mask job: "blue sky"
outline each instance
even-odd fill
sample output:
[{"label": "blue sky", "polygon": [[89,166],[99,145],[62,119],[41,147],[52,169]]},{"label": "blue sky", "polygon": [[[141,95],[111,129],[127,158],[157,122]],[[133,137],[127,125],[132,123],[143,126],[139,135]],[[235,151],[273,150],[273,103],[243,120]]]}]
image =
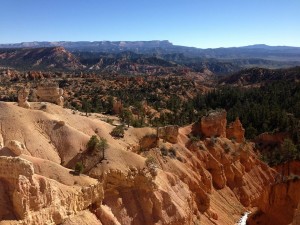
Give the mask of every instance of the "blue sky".
[{"label": "blue sky", "polygon": [[295,0],[0,0],[1,15],[0,24],[0,43],[10,43],[32,41],[96,41],[107,40],[111,41],[160,40],[168,40],[177,45],[193,46],[202,48],[240,46],[257,44],[300,46],[300,0]]}]

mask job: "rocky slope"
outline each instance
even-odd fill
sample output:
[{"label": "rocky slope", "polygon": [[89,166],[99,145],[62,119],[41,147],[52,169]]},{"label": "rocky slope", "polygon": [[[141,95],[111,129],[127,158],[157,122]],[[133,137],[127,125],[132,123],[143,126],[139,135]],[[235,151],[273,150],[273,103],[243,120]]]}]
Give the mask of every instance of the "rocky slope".
[{"label": "rocky slope", "polygon": [[236,85],[241,86],[247,86],[262,85],[266,83],[277,81],[287,80],[290,81],[295,81],[299,80],[300,68],[300,67],[293,67],[295,68],[279,69],[275,70],[259,68],[252,68],[243,70],[233,74],[227,77],[225,77],[219,80],[219,83],[224,84]]},{"label": "rocky slope", "polygon": [[31,68],[40,69],[67,69],[65,70],[83,69],[85,68],[79,61],[76,57],[62,47],[53,47],[51,48],[32,48],[10,49],[0,49],[0,65],[7,67],[27,69],[33,69]]},{"label": "rocky slope", "polygon": [[[88,69],[100,71],[105,73],[120,74],[141,75],[139,74],[150,75],[158,75],[171,74],[175,72],[175,70],[177,74],[186,74],[191,70],[187,67],[181,66],[173,62],[164,60],[164,59],[153,56],[147,56],[139,54],[136,54],[132,52],[124,52],[117,54],[113,55],[111,54],[97,57],[97,62],[91,65]],[[89,64],[95,60],[95,58],[83,60],[81,61]]]},{"label": "rocky slope", "polygon": [[[31,109],[19,108],[17,104],[0,102],[1,141],[0,160],[1,171],[0,178],[1,191],[0,196],[0,214],[1,224],[23,223],[42,224],[46,221],[50,224],[195,224],[234,224],[247,207],[256,206],[261,193],[269,184],[274,182],[275,172],[257,158],[253,144],[249,142],[237,142],[226,138],[226,121],[212,123],[225,125],[218,128],[224,135],[194,140],[188,137],[192,130],[191,126],[180,128],[166,128],[160,131],[160,139],[147,150],[140,149],[141,141],[145,135],[156,133],[154,128],[128,128],[123,139],[115,139],[109,134],[114,127],[100,120],[98,116],[85,117],[49,103],[45,107],[38,103],[30,103]],[[108,143],[105,160],[101,160],[98,152],[92,153],[86,150],[86,143],[93,134],[107,139]],[[78,161],[83,161],[86,175],[74,176],[70,172]],[[210,123],[211,119],[207,119],[202,123]],[[165,136],[169,129],[170,135]]]}]

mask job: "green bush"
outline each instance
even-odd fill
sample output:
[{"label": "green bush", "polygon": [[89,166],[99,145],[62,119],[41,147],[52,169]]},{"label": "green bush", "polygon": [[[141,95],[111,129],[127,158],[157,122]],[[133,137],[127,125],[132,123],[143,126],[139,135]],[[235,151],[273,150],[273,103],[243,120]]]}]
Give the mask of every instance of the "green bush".
[{"label": "green bush", "polygon": [[282,144],[280,148],[276,147],[271,151],[269,152],[263,152],[261,158],[261,160],[267,163],[271,166],[275,166],[279,164],[287,162],[288,163],[291,161],[300,159],[300,151],[298,151],[297,147],[293,142],[291,139],[285,139]]},{"label": "green bush", "polygon": [[97,136],[95,135],[91,136],[91,137],[86,146],[88,151],[92,151],[96,150],[98,143],[99,145],[99,140]]},{"label": "green bush", "polygon": [[115,127],[111,132],[110,134],[114,137],[116,137],[120,138],[124,137],[124,127],[122,125],[118,125],[120,126]]},{"label": "green bush", "polygon": [[105,122],[111,124],[113,124],[114,120],[109,118],[108,119],[107,117]]},{"label": "green bush", "polygon": [[189,141],[192,143],[197,142],[201,139],[198,137],[194,136],[190,136]]},{"label": "green bush", "polygon": [[82,163],[81,162],[77,162],[75,166],[74,172],[76,173],[74,174],[78,174],[78,175],[82,173],[84,168]]},{"label": "green bush", "polygon": [[101,161],[105,159],[105,151],[108,147],[108,144],[106,139],[102,137],[101,136],[99,141],[99,139],[96,135],[92,135],[90,139],[87,144],[87,151],[94,153],[98,153],[96,152],[100,151],[102,152],[102,156]]},{"label": "green bush", "polygon": [[98,145],[97,146],[98,149],[102,152],[102,156],[101,161],[105,159],[105,151],[108,147],[108,144],[106,139],[102,137],[101,137]]}]

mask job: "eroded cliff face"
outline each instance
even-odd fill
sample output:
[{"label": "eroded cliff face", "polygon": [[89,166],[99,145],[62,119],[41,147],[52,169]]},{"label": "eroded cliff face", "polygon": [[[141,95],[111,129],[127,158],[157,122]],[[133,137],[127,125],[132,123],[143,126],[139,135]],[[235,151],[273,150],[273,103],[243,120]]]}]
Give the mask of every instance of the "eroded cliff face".
[{"label": "eroded cliff face", "polygon": [[32,163],[24,159],[17,157],[6,157],[2,156],[0,159],[0,186],[7,192],[1,192],[0,195],[1,195],[0,199],[4,199],[7,206],[2,204],[0,216],[1,224],[5,224],[5,220],[19,220],[17,221],[7,221],[8,224],[61,224],[65,218],[89,207],[95,203],[100,205],[103,197],[102,184],[98,183],[85,187],[76,186],[70,187],[53,180],[44,177],[36,174],[35,175]]},{"label": "eroded cliff face", "polygon": [[300,200],[300,162],[291,162],[280,166],[276,168],[279,173],[276,178],[275,182],[264,190],[261,196],[258,200],[258,210],[251,215],[248,221],[249,225],[259,224],[272,225],[270,224],[282,225],[286,225],[291,224],[295,225],[300,224],[299,216]]},{"label": "eroded cliff face", "polygon": [[192,208],[192,196],[187,186],[174,175],[160,171],[156,177],[153,177],[147,169],[139,170],[135,168],[131,168],[127,173],[115,170],[111,170],[106,174],[105,193],[104,204],[111,208],[113,214],[121,224],[143,224],[147,225],[159,223],[160,224],[191,224],[192,220],[192,212],[190,211]]},{"label": "eroded cliff face", "polygon": [[[0,149],[0,165],[5,165],[0,172],[0,219],[2,223],[21,224],[85,224],[116,224],[143,224],[147,225],[158,224],[174,225],[191,224],[214,224],[231,225],[235,223],[247,207],[257,206],[260,194],[270,183],[274,183],[275,172],[257,158],[253,143],[245,141],[240,142],[226,138],[226,113],[215,114],[203,120],[207,134],[200,139],[189,138],[192,131],[192,126],[164,128],[159,136],[146,134],[155,134],[156,130],[151,128],[129,128],[125,131],[124,138],[116,139],[109,134],[114,127],[96,118],[89,118],[74,114],[58,106],[48,103],[45,110],[39,110],[41,103],[32,103],[32,109],[25,109],[9,103],[0,103],[0,118],[1,128],[0,141],[2,146],[7,146]],[[96,154],[85,149],[86,144],[92,135],[107,138],[108,146],[104,161]],[[77,161],[84,163],[85,175],[75,176],[69,173]],[[142,147],[138,152],[135,147]],[[213,129],[210,134],[209,127]]]},{"label": "eroded cliff face", "polygon": [[[103,203],[109,207],[116,218],[121,224],[192,224],[196,223],[207,224],[232,224],[238,219],[238,215],[244,211],[246,207],[256,206],[257,200],[265,187],[274,182],[276,172],[260,161],[253,150],[255,144],[246,142],[240,143],[234,142],[226,138],[216,138],[212,140],[209,138],[191,143],[187,138],[184,146],[181,142],[175,145],[167,144],[177,149],[177,155],[180,160],[163,155],[158,147],[165,142],[161,139],[157,146],[145,152],[145,156],[155,158],[157,162],[157,175],[153,177],[146,167],[139,168],[130,167],[127,171],[115,170],[109,170],[104,176],[105,183],[104,188],[104,198]],[[94,170],[90,175],[98,177]]]}]

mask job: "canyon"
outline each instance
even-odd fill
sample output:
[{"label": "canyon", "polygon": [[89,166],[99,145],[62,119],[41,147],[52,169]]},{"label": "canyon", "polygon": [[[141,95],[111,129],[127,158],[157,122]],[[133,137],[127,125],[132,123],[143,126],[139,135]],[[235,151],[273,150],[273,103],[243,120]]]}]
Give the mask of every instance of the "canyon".
[{"label": "canyon", "polygon": [[[276,224],[280,225],[297,224],[299,220],[299,164],[297,160],[280,164],[271,168],[263,157],[265,152],[272,156],[272,151],[281,147],[286,139],[298,134],[276,129],[272,132],[266,132],[249,139],[249,124],[244,128],[245,115],[235,113],[229,108],[211,110],[211,99],[200,96],[221,94],[226,94],[226,89],[217,89],[218,85],[230,85],[248,89],[266,85],[269,81],[276,82],[281,79],[284,72],[289,83],[298,79],[298,68],[282,70],[249,69],[218,80],[214,74],[207,70],[201,74],[186,70],[184,76],[173,75],[121,76],[105,77],[93,72],[21,71],[10,69],[2,69],[1,78],[0,98],[6,102],[0,102],[0,190],[0,224],[114,224],[147,224],[205,224],[236,224],[241,219],[245,222],[244,213],[251,211],[247,220],[247,224]],[[93,136],[106,142],[103,149],[90,150],[87,146]],[[120,134],[112,135],[116,128],[123,130]],[[251,72],[260,76],[252,76]]]},{"label": "canyon", "polygon": [[[125,132],[124,138],[116,139],[109,134],[114,126],[100,120],[100,114],[93,114],[87,117],[50,103],[44,106],[39,102],[30,102],[30,109],[19,107],[16,103],[0,102],[1,138],[0,162],[1,170],[0,177],[2,190],[0,194],[1,204],[1,224],[46,224],[79,224],[142,224],[233,224],[240,218],[242,213],[253,207],[260,206],[261,193],[273,184],[278,173],[259,160],[253,143],[246,141],[242,138],[238,141],[232,139],[233,132],[229,132],[229,140],[226,135],[226,111],[214,111],[201,120],[201,130],[205,132],[213,123],[216,129],[201,139],[190,139],[193,125],[182,127],[167,127],[160,130],[156,142],[147,149],[137,150],[144,136],[158,132],[152,127],[137,128],[129,127]],[[106,151],[106,159],[101,162],[97,153],[86,152],[86,144],[92,135],[106,138],[109,147]],[[84,158],[85,173],[78,176],[71,173],[82,155]],[[243,130],[238,120],[228,129],[240,128],[236,140],[243,136]],[[166,132],[172,134],[166,136]]]}]

